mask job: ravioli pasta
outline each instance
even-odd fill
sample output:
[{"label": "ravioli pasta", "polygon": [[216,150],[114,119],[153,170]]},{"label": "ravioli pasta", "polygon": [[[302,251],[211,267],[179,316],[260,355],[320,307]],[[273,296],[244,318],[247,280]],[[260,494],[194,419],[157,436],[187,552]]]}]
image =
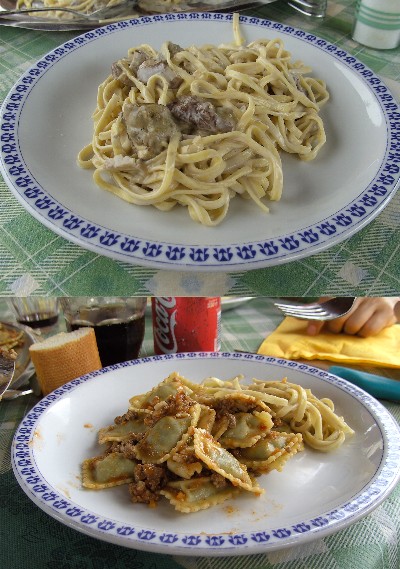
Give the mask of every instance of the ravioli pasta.
[{"label": "ravioli pasta", "polygon": [[261,39],[246,45],[240,33],[237,14],[234,18],[234,40],[233,44],[181,47],[170,42],[163,43],[160,53],[147,44],[131,48],[126,56],[113,64],[112,72],[98,88],[97,106],[93,115],[94,129],[92,140],[78,155],[78,164],[83,168],[94,169],[93,179],[98,186],[135,205],[151,205],[166,212],[177,205],[186,207],[192,220],[208,226],[218,225],[227,214],[231,199],[236,195],[252,200],[265,212],[269,211],[267,202],[280,200],[283,186],[281,151],[296,155],[303,160],[313,160],[327,139],[319,110],[329,97],[324,81],[309,76],[311,69],[299,61],[294,61],[280,39]]},{"label": "ravioli pasta", "polygon": [[310,390],[286,381],[266,381],[255,379],[247,386],[243,385],[241,375],[227,381],[211,377],[197,385],[175,371],[150,391],[130,398],[127,412],[115,418],[114,423],[99,430],[98,442],[105,447],[102,454],[84,461],[82,467],[82,483],[85,488],[99,490],[127,483],[131,502],[153,506],[164,496],[178,512],[190,513],[211,507],[246,491],[258,497],[264,492],[256,478],[273,470],[281,471],[288,460],[304,449],[304,443],[317,450],[328,452],[337,449],[353,431],[342,418],[335,414],[333,402],[328,399],[317,399]]}]

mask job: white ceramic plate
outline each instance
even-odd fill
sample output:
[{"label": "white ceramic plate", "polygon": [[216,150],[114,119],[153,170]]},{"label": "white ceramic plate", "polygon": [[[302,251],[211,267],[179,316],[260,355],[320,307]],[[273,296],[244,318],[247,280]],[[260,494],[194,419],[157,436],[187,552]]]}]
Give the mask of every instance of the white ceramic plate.
[{"label": "white ceramic plate", "polygon": [[[23,490],[41,509],[67,526],[99,539],[133,548],[163,553],[208,556],[249,554],[279,549],[323,537],[343,529],[369,513],[392,491],[400,476],[399,428],[392,417],[381,404],[357,387],[324,371],[298,363],[250,354],[208,353],[190,353],[146,358],[104,369],[73,381],[44,398],[21,422],[12,444],[12,462],[15,475]],[[115,417],[126,411],[129,397],[147,391],[173,371],[178,371],[195,382],[212,375],[226,380],[241,372],[247,378],[280,379],[286,375],[290,380],[312,389],[316,396],[328,396],[336,403],[336,411],[347,419],[356,432],[336,453],[324,454],[308,449],[292,458],[281,473],[273,472],[257,479],[267,492],[259,498],[246,494],[208,510],[188,515],[177,513],[167,501],[161,501],[155,509],[131,503],[126,486],[100,491],[84,490],[80,483],[80,465],[84,459],[98,454],[97,433],[99,428],[112,423]]]},{"label": "white ceramic plate", "polygon": [[242,17],[242,31],[247,41],[265,37],[281,37],[294,56],[311,65],[315,76],[327,81],[332,100],[322,109],[328,141],[315,161],[304,164],[292,156],[283,156],[284,188],[282,201],[271,204],[271,214],[264,214],[250,200],[234,199],[227,218],[219,227],[211,228],[203,227],[190,220],[185,208],[177,208],[167,213],[151,208],[132,206],[95,186],[91,172],[80,169],[76,164],[77,153],[92,137],[92,114],[96,103],[97,87],[109,73],[111,63],[125,55],[128,48],[146,42],[158,49],[167,38],[182,45],[228,42],[233,40],[231,14],[169,14],[125,21],[88,32],[51,51],[26,72],[12,89],[2,107],[1,170],[11,190],[31,214],[56,233],[90,250],[119,260],[157,268],[206,271],[246,270],[270,266],[312,255],[340,242],[365,226],[382,210],[394,193],[400,176],[395,157],[400,127],[398,106],[386,85],[361,62],[338,47],[303,31],[266,20]]}]

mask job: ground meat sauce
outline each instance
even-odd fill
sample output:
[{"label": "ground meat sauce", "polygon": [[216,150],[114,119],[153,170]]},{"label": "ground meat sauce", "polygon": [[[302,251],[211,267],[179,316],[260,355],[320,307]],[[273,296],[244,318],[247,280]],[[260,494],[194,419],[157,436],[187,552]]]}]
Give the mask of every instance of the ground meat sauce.
[{"label": "ground meat sauce", "polygon": [[145,424],[149,426],[153,425],[164,416],[170,416],[181,417],[188,416],[190,409],[197,403],[193,399],[186,394],[183,390],[179,390],[176,394],[170,396],[164,401],[160,401],[158,397],[153,399],[152,404],[149,408],[152,412],[145,420]]},{"label": "ground meat sauce", "polygon": [[117,442],[113,442],[107,452],[119,452],[123,454],[125,458],[132,459],[136,459],[135,452],[135,447],[138,442],[144,437],[144,433],[138,434],[131,434],[129,439],[123,441]]},{"label": "ground meat sauce", "polygon": [[[159,491],[167,484],[168,480],[174,479],[175,475],[163,464],[138,463],[135,472],[135,481],[129,484],[129,490],[132,502],[144,503],[154,506],[160,498]],[[158,422],[162,417],[169,416],[182,417],[188,415],[196,401],[189,396],[183,388],[178,388],[177,392],[162,400],[157,395],[147,404],[146,408],[149,412],[144,419],[145,424],[150,428]],[[235,398],[225,398],[219,401],[213,399],[213,405],[219,420],[224,419],[228,421],[227,428],[234,428],[236,424],[235,412],[250,411],[259,408],[259,403],[250,399],[242,400]],[[111,444],[107,452],[121,452],[126,458],[135,459],[135,445],[144,437],[144,433],[139,434],[131,434],[129,439]],[[176,462],[190,463],[198,461],[193,449],[184,447],[172,457]],[[218,488],[223,488],[228,484],[227,480],[218,473],[203,468],[202,476],[206,475],[210,477],[211,482]],[[136,410],[129,410],[124,414],[115,418],[114,423],[120,424],[133,419],[137,419],[139,415]]]},{"label": "ground meat sauce", "polygon": [[228,413],[225,415],[228,421],[228,429],[233,429],[236,425],[237,422],[236,417],[234,414]]},{"label": "ground meat sauce", "polygon": [[145,464],[138,464],[135,470],[135,481],[129,484],[129,491],[132,503],[145,503],[153,506],[160,498],[160,490],[165,486],[169,479],[167,468],[165,465]]},{"label": "ground meat sauce", "polygon": [[118,425],[126,422],[131,420],[135,420],[139,418],[140,417],[140,413],[139,413],[135,410],[131,409],[133,410],[128,410],[124,415],[118,416],[114,419],[114,423]]},{"label": "ground meat sauce", "polygon": [[212,472],[210,476],[211,481],[213,485],[217,488],[223,488],[227,486],[228,482],[226,478],[225,478],[220,474],[216,472]]},{"label": "ground meat sauce", "polygon": [[242,400],[235,398],[226,398],[219,400],[215,401],[211,406],[216,410],[217,418],[220,418],[227,415],[232,415],[236,413],[242,412],[246,412],[251,413],[256,410],[263,410],[263,408],[256,400],[252,401],[251,399]]}]

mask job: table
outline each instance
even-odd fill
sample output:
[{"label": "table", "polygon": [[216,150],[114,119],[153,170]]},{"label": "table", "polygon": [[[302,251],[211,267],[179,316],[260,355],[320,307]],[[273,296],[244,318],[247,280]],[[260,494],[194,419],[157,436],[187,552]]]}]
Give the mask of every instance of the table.
[{"label": "table", "polygon": [[[21,419],[37,401],[36,397],[30,396],[0,403],[0,566],[6,569],[41,569],[56,566],[62,569],[104,568],[111,569],[233,569],[355,569],[398,569],[400,565],[400,552],[398,546],[400,538],[400,483],[386,500],[368,516],[335,535],[284,551],[243,557],[207,558],[169,556],[127,549],[90,538],[64,526],[44,513],[31,502],[16,482],[10,466],[10,447],[13,435]],[[265,336],[274,330],[281,320],[281,315],[268,298],[255,298],[222,313],[222,349],[226,351],[241,350],[255,352]],[[151,318],[149,313],[146,322],[146,332],[142,355],[149,355],[153,353]],[[382,401],[384,405],[400,423],[400,404]],[[4,314],[5,302],[0,300],[0,315]]]},{"label": "table", "polygon": [[[173,292],[177,295],[220,295],[317,296],[321,294],[341,295],[396,295],[400,289],[400,234],[399,230],[400,210],[400,195],[395,196],[382,213],[370,224],[354,236],[328,250],[304,259],[264,269],[226,273],[193,273],[159,270],[135,266],[96,255],[56,235],[27,213],[10,192],[0,176],[0,295],[48,294],[57,295],[96,294],[148,295],[161,296]],[[389,50],[376,50],[361,46],[350,38],[356,0],[329,0],[328,15],[323,21],[305,17],[283,3],[278,2],[258,9],[248,9],[244,13],[285,23],[320,36],[354,55],[384,78],[395,94],[400,92],[400,48]],[[43,55],[76,35],[80,32],[44,32],[0,26],[0,102],[23,73]]]}]

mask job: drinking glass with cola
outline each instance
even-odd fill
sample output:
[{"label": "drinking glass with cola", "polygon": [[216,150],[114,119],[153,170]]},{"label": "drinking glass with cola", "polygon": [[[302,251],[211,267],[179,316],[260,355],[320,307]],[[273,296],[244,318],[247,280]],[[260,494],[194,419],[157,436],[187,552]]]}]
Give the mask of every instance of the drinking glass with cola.
[{"label": "drinking glass with cola", "polygon": [[138,358],[144,337],[145,329],[145,310],[147,301],[147,297],[67,297],[60,300],[63,309],[67,330],[71,331],[83,327],[92,327],[95,333],[101,361],[104,367],[113,364]]}]

